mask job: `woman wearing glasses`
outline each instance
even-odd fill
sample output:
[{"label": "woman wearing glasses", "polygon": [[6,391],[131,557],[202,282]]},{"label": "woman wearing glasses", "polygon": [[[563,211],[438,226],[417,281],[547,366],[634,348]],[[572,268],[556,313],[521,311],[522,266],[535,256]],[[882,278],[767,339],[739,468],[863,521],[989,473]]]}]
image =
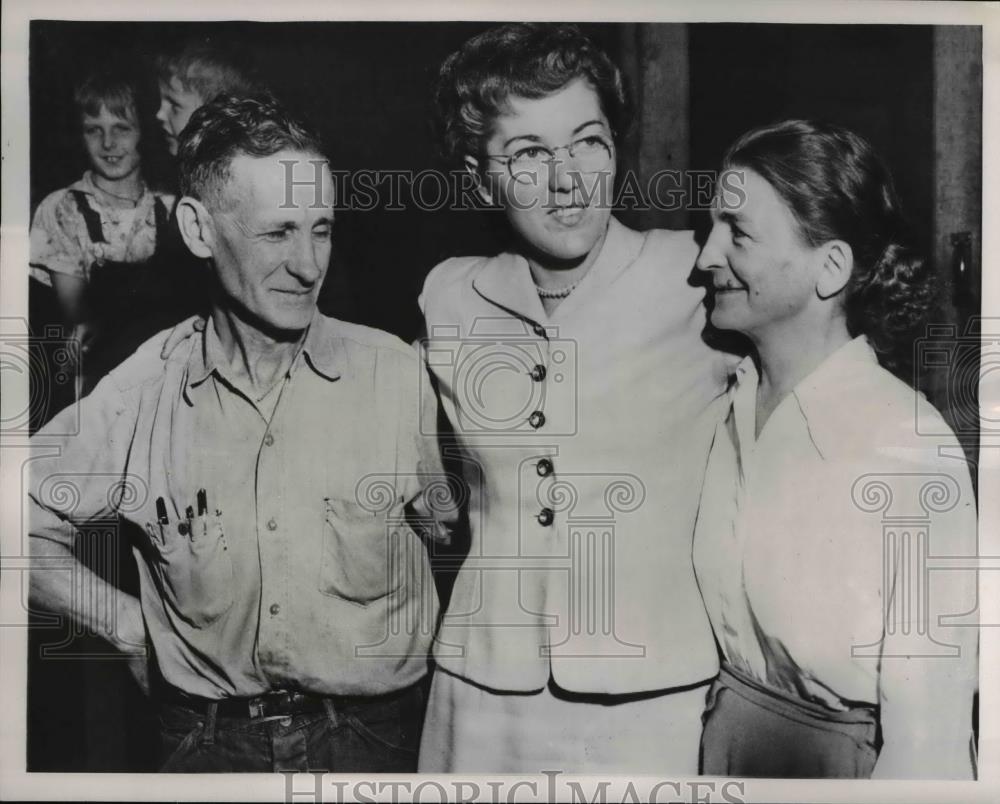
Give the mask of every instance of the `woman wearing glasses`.
[{"label": "woman wearing glasses", "polygon": [[426,356],[456,440],[470,499],[471,548],[457,578],[435,645],[436,666],[420,754],[423,772],[572,772],[695,773],[706,686],[717,670],[716,650],[691,567],[692,534],[705,460],[722,402],[727,360],[703,344],[703,293],[687,283],[698,251],[691,233],[630,230],[610,216],[618,140],[627,121],[621,75],[605,54],[572,25],[509,24],[471,39],[442,66],[438,95],[446,147],[475,178],[481,198],[503,210],[512,237],[504,254],[450,259],[429,273],[420,301],[427,327]]},{"label": "woman wearing glasses", "polygon": [[713,212],[714,226],[697,263],[716,287],[712,324],[746,334],[755,350],[737,369],[727,419],[718,425],[707,469],[695,539],[697,576],[724,660],[709,698],[703,741],[703,772],[712,775],[796,777],[972,778],[972,710],[976,681],[976,573],[967,569],[976,551],[975,500],[963,454],[949,428],[929,402],[878,364],[901,365],[930,307],[934,276],[910,246],[890,175],[867,142],[843,128],[803,121],[789,121],[749,132],[730,147],[723,166],[740,176],[744,204]]}]

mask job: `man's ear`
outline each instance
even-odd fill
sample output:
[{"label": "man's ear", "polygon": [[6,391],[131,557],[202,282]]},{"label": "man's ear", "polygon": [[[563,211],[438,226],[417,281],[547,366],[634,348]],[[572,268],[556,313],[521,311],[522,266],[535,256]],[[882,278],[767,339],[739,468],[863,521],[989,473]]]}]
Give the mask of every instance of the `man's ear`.
[{"label": "man's ear", "polygon": [[853,269],[853,252],[850,245],[841,240],[834,240],[824,244],[819,255],[820,262],[816,288],[817,295],[822,299],[827,299],[837,295],[842,291],[850,279]]},{"label": "man's ear", "polygon": [[485,203],[489,205],[493,205],[493,195],[483,181],[483,177],[479,170],[478,160],[474,157],[466,155],[464,158],[465,169],[471,174],[474,180],[476,192]]},{"label": "man's ear", "polygon": [[185,243],[194,256],[205,259],[213,257],[214,233],[213,224],[210,214],[201,202],[189,196],[181,197],[176,208],[176,213],[179,230]]}]

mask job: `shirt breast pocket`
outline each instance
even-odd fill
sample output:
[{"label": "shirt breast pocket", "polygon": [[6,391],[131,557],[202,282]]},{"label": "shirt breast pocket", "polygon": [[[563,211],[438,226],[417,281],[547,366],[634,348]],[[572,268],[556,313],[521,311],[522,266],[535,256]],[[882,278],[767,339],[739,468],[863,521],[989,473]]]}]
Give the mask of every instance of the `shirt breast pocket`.
[{"label": "shirt breast pocket", "polygon": [[203,628],[213,623],[233,605],[233,568],[226,543],[221,513],[201,515],[177,525],[146,524],[156,550],[154,570],[166,603],[183,621],[196,628]]},{"label": "shirt breast pocket", "polygon": [[353,501],[331,498],[324,498],[325,520],[322,540],[319,582],[319,591],[326,595],[339,598],[358,605],[367,605],[396,591],[402,584],[402,574],[399,559],[398,535],[384,511],[375,513]]}]

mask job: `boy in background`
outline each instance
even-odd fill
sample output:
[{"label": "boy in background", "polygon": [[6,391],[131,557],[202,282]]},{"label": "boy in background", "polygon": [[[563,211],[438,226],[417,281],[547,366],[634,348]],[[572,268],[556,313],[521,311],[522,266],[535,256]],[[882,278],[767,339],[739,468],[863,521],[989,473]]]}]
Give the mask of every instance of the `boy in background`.
[{"label": "boy in background", "polygon": [[194,111],[221,93],[243,98],[259,94],[263,88],[252,67],[236,54],[234,49],[221,46],[206,38],[188,41],[179,52],[162,56],[159,61],[159,85],[161,102],[156,117],[160,122],[171,154],[176,156],[178,139]]}]

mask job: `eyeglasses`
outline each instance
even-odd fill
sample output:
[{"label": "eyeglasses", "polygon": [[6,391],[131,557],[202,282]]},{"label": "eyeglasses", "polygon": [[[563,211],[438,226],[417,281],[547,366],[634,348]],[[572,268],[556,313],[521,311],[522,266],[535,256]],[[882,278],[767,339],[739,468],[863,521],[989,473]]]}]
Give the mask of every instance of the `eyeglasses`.
[{"label": "eyeglasses", "polygon": [[570,159],[576,163],[576,168],[582,173],[597,173],[608,169],[613,162],[614,145],[602,136],[590,135],[577,140],[567,145],[551,148],[540,145],[533,145],[520,149],[512,155],[499,155],[487,154],[488,158],[505,163],[512,178],[522,184],[537,183],[544,166],[557,164],[556,152],[562,150],[566,151]]}]

